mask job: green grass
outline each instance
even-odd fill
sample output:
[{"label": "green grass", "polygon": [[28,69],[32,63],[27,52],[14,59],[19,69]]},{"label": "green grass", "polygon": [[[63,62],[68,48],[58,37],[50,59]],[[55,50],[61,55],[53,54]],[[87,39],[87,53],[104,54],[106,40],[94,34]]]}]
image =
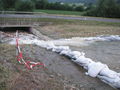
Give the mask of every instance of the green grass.
[{"label": "green grass", "polygon": [[77,15],[81,16],[84,12],[74,11],[69,11],[57,10],[36,10],[33,12],[40,12],[50,14],[54,14],[67,15]]}]

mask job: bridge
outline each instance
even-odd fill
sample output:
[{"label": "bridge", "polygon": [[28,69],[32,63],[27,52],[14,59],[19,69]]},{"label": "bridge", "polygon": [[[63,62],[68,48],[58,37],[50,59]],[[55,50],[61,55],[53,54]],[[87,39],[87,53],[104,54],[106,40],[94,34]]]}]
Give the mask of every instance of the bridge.
[{"label": "bridge", "polygon": [[46,22],[40,22],[39,18],[33,17],[32,17],[29,15],[36,16],[33,14],[36,14],[40,16],[42,14],[40,13],[26,12],[22,12],[8,11],[3,11],[5,12],[1,11],[0,12],[0,27],[36,27],[42,25],[46,24],[44,23]]}]

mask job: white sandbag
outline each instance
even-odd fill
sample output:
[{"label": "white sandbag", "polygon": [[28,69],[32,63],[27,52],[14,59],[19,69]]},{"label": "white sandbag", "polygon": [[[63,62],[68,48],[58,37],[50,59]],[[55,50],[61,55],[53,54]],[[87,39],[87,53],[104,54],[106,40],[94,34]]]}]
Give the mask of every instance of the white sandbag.
[{"label": "white sandbag", "polygon": [[89,64],[88,67],[88,75],[90,75],[92,77],[96,77],[100,72],[100,71],[106,67],[106,65],[99,62],[93,62]]},{"label": "white sandbag", "polygon": [[102,71],[101,69],[100,75],[105,76],[110,78],[114,78],[118,76],[118,74],[114,71],[109,69],[107,65]]},{"label": "white sandbag", "polygon": [[58,53],[59,53],[64,50],[69,50],[69,47],[67,46],[58,46],[57,48],[53,48],[52,51],[54,51]]},{"label": "white sandbag", "polygon": [[94,63],[93,62],[90,58],[87,58],[83,56],[80,57],[75,60],[73,60],[74,62],[82,66],[86,69],[88,70],[88,66],[90,63]]}]

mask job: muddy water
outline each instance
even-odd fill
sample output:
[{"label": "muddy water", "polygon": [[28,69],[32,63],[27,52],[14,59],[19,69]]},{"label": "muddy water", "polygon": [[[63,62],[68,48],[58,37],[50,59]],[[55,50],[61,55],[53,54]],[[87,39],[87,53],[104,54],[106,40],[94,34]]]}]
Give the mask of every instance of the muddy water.
[{"label": "muddy water", "polygon": [[[86,76],[85,73],[86,72],[83,68],[72,62],[67,58],[56,53],[49,51],[45,50],[47,49],[38,48],[40,49],[36,48],[38,49],[32,51],[35,53],[35,57],[39,58],[46,64],[49,69],[57,73],[62,76],[67,77],[65,78],[71,81],[73,85],[77,85],[78,88],[79,86],[79,90],[81,90],[82,87],[83,89],[84,90],[115,90],[112,88],[108,85],[99,80],[100,79],[89,77],[91,76]],[[73,50],[82,51],[86,53],[86,57],[93,59],[95,61],[99,61],[106,64],[112,69],[118,72],[120,72],[120,59],[119,61],[120,55],[120,42],[118,41],[105,41],[103,42],[98,42],[88,45],[90,46],[73,47],[70,46],[71,49]]]}]

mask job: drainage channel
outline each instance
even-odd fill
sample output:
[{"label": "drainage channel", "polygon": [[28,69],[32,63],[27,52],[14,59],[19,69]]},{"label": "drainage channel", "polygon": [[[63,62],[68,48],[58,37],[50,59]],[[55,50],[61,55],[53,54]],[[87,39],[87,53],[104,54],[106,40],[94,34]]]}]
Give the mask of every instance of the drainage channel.
[{"label": "drainage channel", "polygon": [[31,27],[6,27],[2,28],[1,26],[0,31],[7,33],[13,33],[17,31],[18,30],[20,32],[27,33],[31,33]]}]

